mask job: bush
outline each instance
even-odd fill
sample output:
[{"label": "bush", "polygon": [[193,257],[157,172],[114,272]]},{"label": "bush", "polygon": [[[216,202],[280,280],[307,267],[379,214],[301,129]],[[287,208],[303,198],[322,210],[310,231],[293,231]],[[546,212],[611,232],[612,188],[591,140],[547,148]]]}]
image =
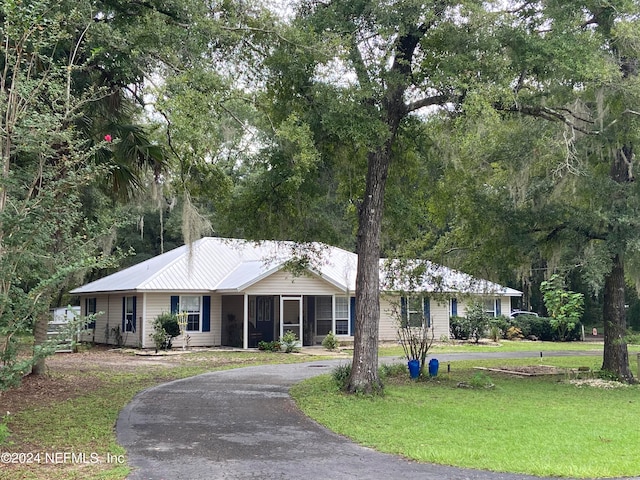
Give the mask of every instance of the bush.
[{"label": "bush", "polygon": [[471,332],[471,325],[469,321],[464,317],[454,316],[450,318],[450,329],[451,337],[458,340],[466,340],[470,338]]},{"label": "bush", "polygon": [[558,275],[554,273],[549,280],[541,283],[540,287],[547,310],[551,316],[549,321],[559,341],[566,341],[570,340],[575,330],[584,311],[584,294],[566,290],[563,279]]},{"label": "bush", "polygon": [[338,348],[340,343],[336,336],[334,335],[332,331],[329,331],[327,335],[323,340],[322,342],[322,346],[326,349],[332,351]]},{"label": "bush", "polygon": [[632,331],[634,330],[628,329],[625,337],[625,341],[629,344],[636,345],[640,345],[640,333],[636,332]]},{"label": "bush", "polygon": [[[395,377],[407,377],[407,363],[394,363],[392,364],[383,364],[379,367],[378,372],[380,379],[382,380]],[[334,368],[331,374],[333,380],[338,389],[342,391],[346,390],[349,378],[351,374],[352,366],[350,363],[340,365]]]},{"label": "bush", "polygon": [[258,348],[259,350],[275,352],[280,352],[282,346],[280,342],[278,341],[269,341],[271,342],[263,341],[259,341],[258,344]]},{"label": "bush", "polygon": [[508,328],[506,333],[505,338],[509,340],[520,340],[524,338],[524,336],[520,328],[519,328],[515,326],[512,326]]},{"label": "bush", "polygon": [[490,325],[489,330],[489,337],[492,341],[497,342],[501,339],[503,338],[502,332],[501,332],[500,328],[495,325]]},{"label": "bush", "polygon": [[297,348],[298,340],[297,335],[293,331],[289,330],[285,332],[280,341],[284,348],[285,353],[289,353],[297,351],[299,349]]},{"label": "bush", "polygon": [[538,317],[530,315],[519,315],[514,321],[515,326],[519,328],[525,338],[529,338],[533,336],[540,341],[573,341],[581,339],[582,324],[579,322],[575,324],[573,328],[564,333],[564,338],[560,338],[560,333],[552,327],[551,319],[547,317]]},{"label": "bush", "polygon": [[474,339],[477,344],[482,337],[483,337],[489,325],[490,316],[485,312],[483,303],[475,302],[468,307],[466,312],[470,327],[470,336]]},{"label": "bush", "polygon": [[[512,326],[512,319],[503,315],[495,317],[489,319],[489,326],[490,332],[494,332],[498,334],[500,338],[507,338],[507,333],[508,329]],[[492,333],[491,338],[497,341],[497,338],[493,338],[493,333]]]},{"label": "bush", "polygon": [[176,314],[164,313],[155,318],[153,323],[154,331],[150,335],[155,345],[156,351],[162,349],[167,350],[172,348],[172,339],[180,335],[180,330]]},{"label": "bush", "polygon": [[394,363],[392,364],[382,364],[379,369],[379,376],[382,381],[387,378],[398,377],[405,377],[407,374],[407,364],[399,363]]},{"label": "bush", "polygon": [[548,318],[544,317],[539,317],[531,315],[519,315],[514,321],[516,327],[520,329],[524,338],[528,338],[533,336],[542,341],[552,341],[553,337],[551,324]]},{"label": "bush", "polygon": [[351,364],[345,364],[337,366],[332,373],[332,377],[335,383],[339,390],[346,390],[347,385],[351,372]]}]

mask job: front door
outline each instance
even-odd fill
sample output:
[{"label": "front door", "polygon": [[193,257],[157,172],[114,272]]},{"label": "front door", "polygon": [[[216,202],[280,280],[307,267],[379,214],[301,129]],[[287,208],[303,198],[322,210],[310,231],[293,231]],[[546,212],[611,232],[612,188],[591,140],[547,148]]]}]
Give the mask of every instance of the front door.
[{"label": "front door", "polygon": [[302,335],[303,331],[302,327],[303,307],[302,297],[281,297],[280,314],[281,318],[280,325],[280,334],[281,338],[287,331],[292,331],[296,336],[301,346],[303,341]]},{"label": "front door", "polygon": [[259,335],[259,340],[270,342],[274,340],[274,298],[271,296],[260,296],[256,298],[256,329]]}]

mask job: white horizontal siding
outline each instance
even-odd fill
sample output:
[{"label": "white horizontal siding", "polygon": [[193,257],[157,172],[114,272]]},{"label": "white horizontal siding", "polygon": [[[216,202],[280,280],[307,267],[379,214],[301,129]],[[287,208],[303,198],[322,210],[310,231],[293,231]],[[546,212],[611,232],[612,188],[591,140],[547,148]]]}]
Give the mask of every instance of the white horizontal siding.
[{"label": "white horizontal siding", "polygon": [[434,340],[437,341],[444,337],[449,338],[449,330],[450,306],[448,301],[439,301],[432,299],[430,303],[430,310],[432,325],[434,332]]},{"label": "white horizontal siding", "polygon": [[[380,341],[397,341],[398,337],[397,332],[398,326],[399,303],[400,301],[398,296],[381,295],[380,303],[381,307],[381,314],[379,330],[379,337]],[[449,338],[449,317],[450,307],[448,301],[438,301],[432,298],[430,301],[430,313],[434,337],[434,341],[439,341],[443,335]]]},{"label": "white horizontal siding", "polygon": [[[211,312],[210,323],[211,327],[210,332],[189,332],[190,339],[189,343],[189,347],[220,346],[221,318],[221,297],[218,295],[211,295]],[[154,348],[155,346],[151,338],[153,331],[153,323],[159,315],[170,312],[171,300],[172,293],[147,293],[146,298],[145,339],[143,343],[143,348]],[[183,343],[182,335],[173,339],[173,347],[182,347]],[[179,295],[176,292],[172,295]]]},{"label": "white horizontal siding", "polygon": [[[116,336],[114,329],[121,330],[122,324],[122,310],[123,294],[100,294],[96,295],[90,295],[81,297],[81,306],[82,314],[86,316],[85,303],[85,298],[96,298],[96,308],[98,312],[103,312],[96,317],[96,323],[94,334],[90,335],[95,343],[117,345]],[[142,295],[137,295],[136,316],[136,332],[121,332],[122,336],[123,345],[133,347],[137,347],[141,346],[142,325],[141,320],[143,312],[143,306]]]},{"label": "white horizontal siding", "polygon": [[344,292],[326,281],[319,276],[314,274],[299,276],[295,276],[289,272],[283,271],[278,271],[248,288],[246,292],[250,295],[323,295],[344,294]]},{"label": "white horizontal siding", "polygon": [[143,348],[156,348],[151,337],[154,331],[153,323],[157,317],[164,313],[170,313],[170,294],[164,293],[146,293],[146,305],[144,323],[144,331]]}]

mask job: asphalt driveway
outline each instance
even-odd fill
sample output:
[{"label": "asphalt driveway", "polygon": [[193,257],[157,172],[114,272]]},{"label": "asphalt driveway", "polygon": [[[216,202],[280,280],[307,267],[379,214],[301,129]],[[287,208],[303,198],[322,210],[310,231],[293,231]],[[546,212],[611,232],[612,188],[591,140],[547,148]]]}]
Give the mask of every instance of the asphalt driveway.
[{"label": "asphalt driveway", "polygon": [[[417,463],[365,448],[329,431],[303,415],[288,395],[289,387],[300,380],[316,375],[330,372],[340,361],[317,361],[312,363],[252,367],[210,373],[161,385],[140,393],[121,412],[116,426],[118,442],[127,449],[129,463],[133,468],[130,480],[219,479],[385,479],[389,478],[507,480],[540,478],[520,475],[502,474]],[[487,357],[485,353],[465,355],[438,355],[440,362],[452,359]],[[508,356],[532,356],[526,352],[514,352]]]}]

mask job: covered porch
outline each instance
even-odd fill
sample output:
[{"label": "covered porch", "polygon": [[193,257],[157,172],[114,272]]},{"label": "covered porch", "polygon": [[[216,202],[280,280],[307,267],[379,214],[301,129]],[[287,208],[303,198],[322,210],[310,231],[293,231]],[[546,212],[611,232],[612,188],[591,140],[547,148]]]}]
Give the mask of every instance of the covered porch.
[{"label": "covered porch", "polygon": [[336,336],[351,337],[353,333],[353,317],[354,297],[331,295],[245,295],[223,295],[221,300],[221,345],[242,348],[257,348],[260,341],[270,342],[279,339],[286,331],[292,331],[301,341],[302,346],[318,345],[331,330]]}]

